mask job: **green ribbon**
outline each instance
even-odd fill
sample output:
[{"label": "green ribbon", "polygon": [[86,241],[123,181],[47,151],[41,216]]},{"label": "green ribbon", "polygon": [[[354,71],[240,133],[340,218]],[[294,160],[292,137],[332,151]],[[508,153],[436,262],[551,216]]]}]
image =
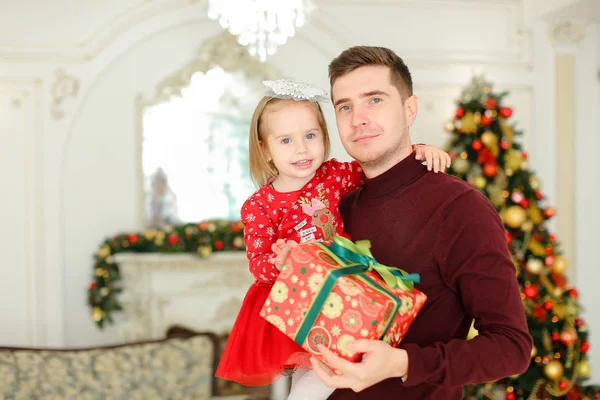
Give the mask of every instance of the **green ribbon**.
[{"label": "green ribbon", "polygon": [[412,290],[415,283],[420,283],[420,275],[415,273],[410,274],[396,267],[391,267],[381,264],[375,260],[370,251],[370,241],[366,240],[360,240],[355,243],[341,236],[335,236],[333,242],[327,246],[331,251],[335,253],[338,257],[351,263],[360,264],[368,266],[370,270],[375,270],[382,278],[390,288],[395,288],[399,287],[408,290]]},{"label": "green ribbon", "polygon": [[315,297],[294,337],[295,342],[302,345],[306,339],[336,282],[340,277],[354,275],[382,293],[386,294],[396,304],[383,332],[382,337],[385,335],[401,305],[401,300],[375,281],[361,274],[373,270],[379,274],[389,287],[393,288],[400,287],[410,291],[415,283],[419,283],[419,274],[410,274],[400,269],[386,266],[377,262],[370,253],[370,242],[366,240],[359,241],[355,244],[344,237],[336,236],[331,244],[326,244],[319,242],[314,243],[330,255],[341,267],[329,270],[326,274],[323,284]]}]

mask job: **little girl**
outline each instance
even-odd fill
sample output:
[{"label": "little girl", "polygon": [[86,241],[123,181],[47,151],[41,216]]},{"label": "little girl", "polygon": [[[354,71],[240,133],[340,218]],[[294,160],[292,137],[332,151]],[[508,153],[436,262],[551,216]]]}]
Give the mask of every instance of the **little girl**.
[{"label": "little girl", "polygon": [[[271,248],[278,239],[292,240],[301,243],[317,240],[330,240],[337,234],[347,237],[338,209],[341,197],[361,185],[363,177],[362,170],[357,162],[341,162],[334,159],[326,160],[330,151],[330,141],[324,116],[319,101],[328,101],[327,92],[306,84],[285,80],[264,82],[271,90],[259,103],[252,118],[249,143],[251,177],[260,188],[244,203],[241,212],[250,270],[257,280],[249,289],[228,340],[216,373],[218,377],[250,386],[262,386],[271,384],[285,372],[301,368],[294,374],[290,399],[326,399],[333,390],[324,386],[314,372],[304,370],[310,367],[310,354],[263,318],[259,314],[279,273],[274,264],[269,261],[274,255]],[[417,159],[427,160],[429,170],[442,170],[449,165],[450,159],[446,153],[434,147],[417,145]],[[304,393],[303,387],[310,386],[309,398]]]}]

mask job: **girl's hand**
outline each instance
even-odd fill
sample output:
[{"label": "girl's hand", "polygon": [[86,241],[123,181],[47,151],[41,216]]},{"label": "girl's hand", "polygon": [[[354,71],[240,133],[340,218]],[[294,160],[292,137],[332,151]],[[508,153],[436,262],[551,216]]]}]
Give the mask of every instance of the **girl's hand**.
[{"label": "girl's hand", "polygon": [[424,145],[420,144],[415,146],[416,158],[417,160],[426,161],[427,167],[429,171],[440,172],[444,172],[445,168],[449,168],[451,164],[451,160],[449,155],[442,150],[434,146]]}]

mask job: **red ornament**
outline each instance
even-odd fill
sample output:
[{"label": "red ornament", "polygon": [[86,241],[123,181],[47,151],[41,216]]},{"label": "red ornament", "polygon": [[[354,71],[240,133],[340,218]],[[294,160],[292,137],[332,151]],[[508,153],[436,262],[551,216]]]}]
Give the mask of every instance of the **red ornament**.
[{"label": "red ornament", "polygon": [[511,234],[507,232],[506,235],[506,242],[508,246],[512,241],[512,239],[513,239]]},{"label": "red ornament", "polygon": [[94,281],[89,284],[89,289],[93,291],[94,290],[96,289],[96,282]]},{"label": "red ornament", "polygon": [[231,224],[231,230],[234,234],[235,233],[239,232],[243,230],[243,224],[240,222],[235,222]]},{"label": "red ornament", "polygon": [[576,319],[575,324],[577,328],[578,328],[582,327],[585,323],[581,318],[577,318],[579,319]]},{"label": "red ornament", "polygon": [[543,308],[545,307],[537,306],[533,313],[534,318],[535,318],[541,323],[545,322],[547,317],[547,313],[546,309]]},{"label": "red ornament", "polygon": [[548,301],[544,303],[544,308],[547,310],[551,310],[553,307],[553,303],[549,301]]},{"label": "red ornament", "polygon": [[526,286],[523,291],[526,297],[532,299],[538,296],[538,290],[537,286],[531,285],[527,286]]},{"label": "red ornament", "polygon": [[209,226],[208,222],[203,222],[197,225],[197,226],[200,231],[206,231],[208,228],[208,224]]},{"label": "red ornament", "polygon": [[541,200],[543,198],[543,194],[539,191],[536,191],[535,196],[537,200]]},{"label": "red ornament", "polygon": [[557,342],[560,338],[560,334],[557,332],[553,332],[551,336],[552,340],[555,342]]},{"label": "red ornament", "polygon": [[574,329],[572,328],[566,328],[561,334],[560,339],[562,343],[568,346],[574,344],[577,340],[577,335]]},{"label": "red ornament", "polygon": [[137,243],[138,239],[138,236],[135,234],[130,234],[129,236],[128,234],[127,240],[132,244],[133,244]]},{"label": "red ornament", "polygon": [[551,266],[554,262],[554,257],[550,255],[545,258],[545,263],[547,266]]},{"label": "red ornament", "polygon": [[537,233],[533,235],[532,234],[532,238],[537,241],[540,241],[542,238],[541,234]]},{"label": "red ornament", "polygon": [[584,354],[586,354],[589,350],[590,346],[588,341],[587,340],[583,340],[580,347],[580,352]]},{"label": "red ornament", "polygon": [[172,245],[175,245],[179,240],[179,238],[177,234],[175,233],[170,233],[167,238],[167,242]]},{"label": "red ornament", "polygon": [[216,250],[221,250],[225,247],[224,246],[223,242],[219,240],[215,242],[214,246]]},{"label": "red ornament", "polygon": [[500,145],[501,149],[506,150],[510,147],[509,146],[508,142],[507,142],[503,140],[503,141],[500,142]]},{"label": "red ornament", "polygon": [[495,109],[497,105],[497,101],[495,98],[489,97],[488,97],[485,102],[484,104],[485,108],[490,109]]},{"label": "red ornament", "polygon": [[486,163],[483,168],[483,171],[484,175],[490,178],[495,176],[497,173],[497,166],[494,162],[494,164],[490,163]]},{"label": "red ornament", "polygon": [[548,248],[545,249],[545,251],[546,255],[550,256],[553,255],[553,249],[548,247]]},{"label": "red ornament", "polygon": [[546,219],[548,219],[552,218],[555,214],[555,210],[552,208],[548,208],[544,210],[544,215]]},{"label": "red ornament", "polygon": [[526,199],[525,199],[521,201],[520,204],[521,207],[526,208],[529,206],[529,201]]},{"label": "red ornament", "polygon": [[463,108],[459,108],[456,110],[455,117],[458,118],[462,118],[460,117],[464,116],[465,112]]},{"label": "red ornament", "polygon": [[507,399],[505,400],[516,400],[516,396],[515,393],[511,392],[509,393],[507,393],[505,398]]},{"label": "red ornament", "polygon": [[487,126],[491,125],[493,119],[485,115],[483,115],[482,117],[481,115],[480,121],[482,125]]},{"label": "red ornament", "polygon": [[560,288],[564,288],[566,284],[566,281],[565,277],[552,271],[551,274],[552,279],[555,285],[556,286]]},{"label": "red ornament", "polygon": [[478,140],[474,140],[472,144],[472,148],[476,151],[480,151],[483,147],[483,146],[482,142]]},{"label": "red ornament", "polygon": [[508,118],[512,116],[512,109],[508,107],[501,107],[499,110],[500,115],[501,115],[506,118]]},{"label": "red ornament", "polygon": [[559,386],[558,384],[560,390],[565,390],[568,386],[568,382],[564,380],[561,380],[559,384]]},{"label": "red ornament", "polygon": [[573,289],[569,289],[567,293],[572,297],[576,298],[578,297],[578,293],[576,289],[572,288]]},{"label": "red ornament", "polygon": [[556,235],[552,234],[549,235],[549,240],[553,242],[556,241]]}]

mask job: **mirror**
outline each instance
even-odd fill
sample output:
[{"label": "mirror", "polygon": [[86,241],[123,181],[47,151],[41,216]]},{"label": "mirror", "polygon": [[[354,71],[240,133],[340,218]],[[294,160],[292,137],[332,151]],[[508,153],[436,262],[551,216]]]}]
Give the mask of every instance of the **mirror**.
[{"label": "mirror", "polygon": [[263,80],[279,78],[280,74],[273,68],[251,57],[232,35],[225,33],[206,42],[200,49],[194,61],[176,74],[166,79],[158,86],[155,98],[148,102],[138,97],[138,105],[140,137],[143,225],[144,229],[217,218],[239,221],[239,212],[243,203],[255,189],[250,179],[248,168],[248,130],[254,108],[264,93]]}]

